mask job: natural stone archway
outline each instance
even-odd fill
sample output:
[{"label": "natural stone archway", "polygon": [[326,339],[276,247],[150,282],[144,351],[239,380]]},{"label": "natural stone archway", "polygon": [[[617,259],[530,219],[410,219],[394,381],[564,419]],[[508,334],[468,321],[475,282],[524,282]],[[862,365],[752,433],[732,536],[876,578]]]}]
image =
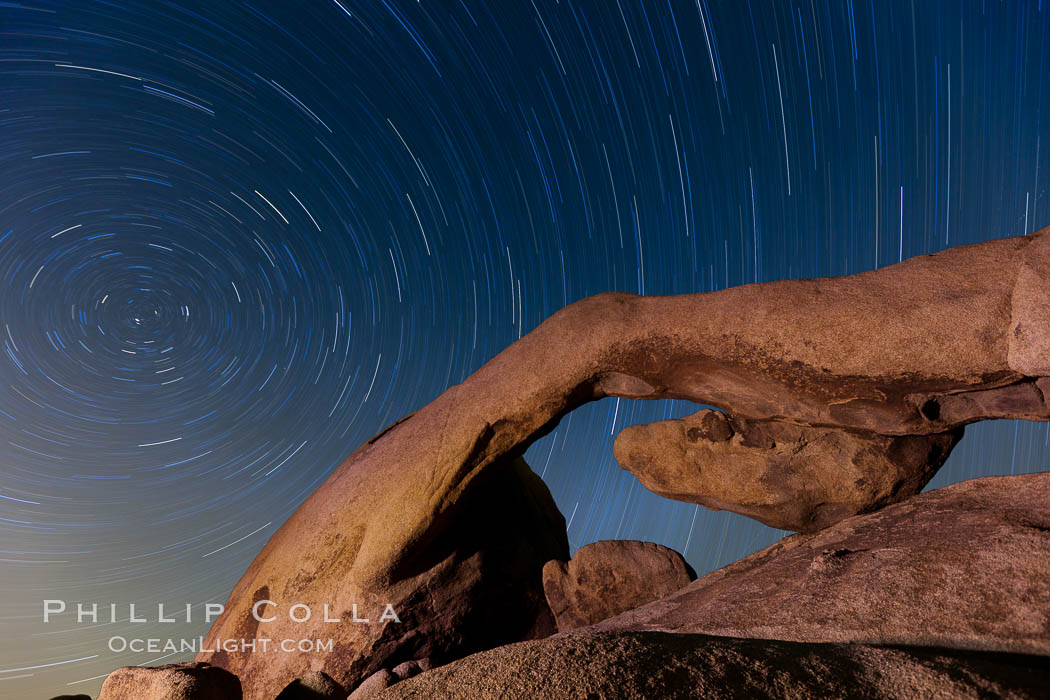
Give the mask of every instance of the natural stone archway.
[{"label": "natural stone archway", "polygon": [[[411,587],[432,563],[432,545],[443,541],[455,561],[455,543],[441,537],[458,521],[463,504],[484,495],[481,476],[554,427],[563,415],[583,403],[609,396],[642,399],[681,398],[721,408],[732,418],[885,436],[932,436],[934,442],[966,423],[989,418],[1050,419],[1050,234],[1044,232],[961,247],[850,277],[770,282],[709,293],[666,297],[602,294],[567,306],[437,399],[356,450],[271,538],[234,590],[206,642],[231,636],[250,613],[254,593],[265,585],[273,596],[291,595],[343,603],[384,601],[395,587]],[[341,653],[325,661],[324,670],[349,689],[392,659],[398,663],[415,652],[410,642],[378,645],[382,626],[358,625],[348,632]],[[254,700],[312,670],[306,655],[277,664],[265,655],[229,654],[215,661],[245,678],[245,698]],[[326,635],[322,621],[275,626],[270,636]],[[849,507],[862,509],[886,502],[885,490],[877,490],[873,504],[854,498]],[[449,638],[443,651],[450,658],[468,644]],[[838,512],[821,513],[815,522],[830,523]],[[419,615],[432,612],[424,595]]]}]

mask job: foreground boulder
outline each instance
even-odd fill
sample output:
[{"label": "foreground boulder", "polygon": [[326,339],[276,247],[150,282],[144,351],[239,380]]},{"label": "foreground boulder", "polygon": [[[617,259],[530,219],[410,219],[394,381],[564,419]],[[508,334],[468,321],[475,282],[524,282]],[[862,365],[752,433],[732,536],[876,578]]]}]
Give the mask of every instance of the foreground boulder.
[{"label": "foreground boulder", "polygon": [[[357,508],[340,502],[340,490],[319,491],[311,498],[330,497],[333,522],[298,522],[298,528],[281,528],[285,534],[272,540],[232,593],[226,609],[213,626],[203,646],[214,650],[197,656],[239,675],[246,700],[272,700],[279,692],[310,669],[322,670],[343,688],[352,688],[375,671],[426,657],[440,663],[504,643],[546,636],[556,629],[542,590],[542,565],[550,559],[569,556],[565,522],[544,484],[520,457],[487,470],[456,496],[455,519],[434,524],[423,555],[408,561],[385,580],[365,585],[348,574],[369,513],[364,493]],[[265,653],[223,650],[221,639],[332,640],[331,649]],[[284,537],[301,537],[308,541],[318,531],[328,532],[328,548],[319,551],[301,547]],[[394,475],[383,489],[405,487]],[[309,607],[310,620],[295,622],[306,614],[303,608],[290,610],[295,604]],[[273,601],[258,609],[260,622],[252,611],[258,601]],[[398,620],[383,619],[386,610],[393,610]],[[340,623],[324,622],[326,616]]]},{"label": "foreground boulder", "polygon": [[[208,638],[250,638],[258,630],[250,610],[257,601],[279,597],[284,605],[333,603],[337,615],[348,615],[352,602],[376,616],[384,603],[395,603],[409,618],[401,633],[390,626],[335,625],[336,650],[326,656],[323,670],[348,688],[377,670],[428,655],[440,664],[473,650],[540,633],[543,602],[530,562],[567,558],[548,537],[547,525],[530,529],[503,511],[528,510],[509,479],[505,489],[483,485],[489,479],[506,479],[509,462],[578,405],[609,396],[637,399],[683,398],[722,409],[732,418],[841,430],[871,436],[943,435],[973,421],[994,418],[1049,419],[1050,411],[1050,234],[1044,232],[957,248],[849,277],[771,282],[694,295],[647,297],[616,293],[588,298],[562,309],[465,380],[357,449],[272,537],[236,587]],[[266,700],[305,671],[310,660],[293,655],[242,654],[219,651],[197,655],[239,673],[249,700]],[[310,624],[277,626],[272,635],[327,638],[319,613]],[[908,495],[904,488],[895,495],[872,490],[874,504],[852,497],[850,507],[861,511]],[[520,542],[525,552],[505,555],[510,540]],[[503,590],[482,581],[507,581]],[[487,622],[505,620],[496,630]]]},{"label": "foreground boulder", "polygon": [[429,658],[404,662],[392,669],[381,669],[364,680],[349,696],[347,700],[367,700],[380,696],[383,690],[398,682],[415,676],[432,668]]},{"label": "foreground boulder", "polygon": [[225,670],[205,663],[163,665],[155,667],[120,667],[108,675],[102,687],[97,700],[240,700],[242,696],[241,686],[237,677]]},{"label": "foreground boulder", "polygon": [[871,514],[850,518],[816,535],[793,535],[766,549],[701,578],[672,595],[603,622],[590,629],[651,630],[814,642],[845,642],[921,645],[1050,654],[1050,472],[1024,475],[974,479],[929,492]]},{"label": "foreground boulder", "polygon": [[290,683],[274,700],[346,700],[347,693],[345,689],[325,673],[314,671]]},{"label": "foreground boulder", "polygon": [[396,676],[388,669],[380,669],[361,682],[348,696],[347,700],[371,700],[380,696],[382,692],[399,681],[400,679]]},{"label": "foreground boulder", "polygon": [[685,418],[627,427],[618,436],[613,447],[620,465],[632,472],[646,488],[664,497],[697,503],[713,509],[725,509],[746,515],[776,528],[813,533],[849,516],[868,511],[919,493],[944,462],[964,432],[961,427],[945,433],[898,436],[797,425],[784,422],[731,419],[719,411],[706,410]]},{"label": "foreground boulder", "polygon": [[660,545],[647,542],[610,540],[596,542],[580,548],[568,562],[552,560],[543,567],[543,585],[547,601],[555,617],[559,631],[563,632],[592,624],[653,601],[680,589],[696,578],[695,573],[678,552]]},{"label": "foreground boulder", "polygon": [[480,700],[511,698],[659,698],[663,699],[726,698],[868,698],[872,699],[931,698],[1044,698],[1050,683],[1050,665],[1045,657],[936,648],[802,643],[663,633],[622,631],[613,633],[576,633],[510,645],[476,654],[394,685],[379,697],[428,699],[469,698]]}]

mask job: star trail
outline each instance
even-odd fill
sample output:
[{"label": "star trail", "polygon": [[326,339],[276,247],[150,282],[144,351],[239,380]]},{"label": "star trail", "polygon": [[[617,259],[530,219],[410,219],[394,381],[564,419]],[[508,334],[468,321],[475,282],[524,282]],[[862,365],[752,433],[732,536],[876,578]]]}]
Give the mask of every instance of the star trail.
[{"label": "star trail", "polygon": [[[512,2],[379,0],[0,2],[0,618],[0,697],[95,692],[114,667],[189,658],[109,651],[110,636],[204,635],[204,604],[221,603],[266,540],[346,455],[385,426],[430,401],[567,303],[604,291],[662,294],[708,291],[758,281],[855,273],[960,244],[1029,233],[1047,224],[1047,172],[1041,154],[1050,10],[1042,2],[809,0],[525,0]],[[615,464],[611,441],[625,425],[691,414],[692,403],[607,400],[576,410],[526,454],[565,514],[573,548],[601,539],[645,539],[679,549],[702,574],[764,546],[784,535],[750,520],[656,497]],[[1048,470],[1048,426],[1004,421],[972,426],[932,487],[975,476]],[[115,621],[78,625],[74,615],[42,623],[44,599],[121,604]],[[131,623],[125,606],[194,603],[192,621]]]}]

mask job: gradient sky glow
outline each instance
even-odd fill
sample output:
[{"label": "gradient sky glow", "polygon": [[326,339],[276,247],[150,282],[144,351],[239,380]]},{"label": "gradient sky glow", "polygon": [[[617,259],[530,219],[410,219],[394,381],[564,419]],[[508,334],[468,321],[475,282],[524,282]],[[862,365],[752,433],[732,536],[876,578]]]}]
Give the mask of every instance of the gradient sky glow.
[{"label": "gradient sky glow", "polygon": [[[203,604],[222,601],[265,541],[347,454],[386,425],[426,403],[567,303],[609,289],[654,295],[706,291],[757,281],[856,273],[950,246],[1031,232],[1049,221],[1042,107],[1050,107],[1049,9],[1043,2],[836,0],[388,0],[54,1],[0,2],[0,640],[0,698],[94,692],[116,666],[163,661],[155,655],[110,652],[110,636],[165,637],[204,635]],[[623,426],[692,413],[689,403],[608,400],[582,407],[526,453],[567,517],[573,548],[602,538],[648,539],[679,549],[702,574],[751,552],[783,535],[746,518],[668,501],[647,492],[612,459],[612,439]],[[996,422],[972,426],[933,485],[976,476],[1048,470],[1048,425]],[[68,617],[42,624],[43,599],[122,604],[124,620],[91,627]],[[197,606],[192,624],[127,623],[128,602]]]}]

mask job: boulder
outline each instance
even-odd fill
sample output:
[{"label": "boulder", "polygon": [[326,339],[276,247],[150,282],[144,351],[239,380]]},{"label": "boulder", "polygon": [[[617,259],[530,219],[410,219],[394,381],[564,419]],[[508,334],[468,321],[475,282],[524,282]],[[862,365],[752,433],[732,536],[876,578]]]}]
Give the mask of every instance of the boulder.
[{"label": "boulder", "polygon": [[646,488],[664,497],[701,504],[709,508],[731,510],[780,529],[815,532],[854,514],[866,512],[919,493],[941,466],[964,432],[962,426],[948,432],[923,435],[888,436],[864,431],[806,426],[777,421],[750,421],[741,418],[731,419],[719,411],[705,410],[685,418],[627,427],[617,436],[613,450],[622,467],[632,472]]},{"label": "boulder", "polygon": [[[566,524],[544,484],[519,457],[485,471],[456,500],[454,518],[434,523],[425,551],[390,573],[390,578],[365,584],[347,574],[368,513],[366,501],[357,501],[364,511],[332,502],[333,516],[347,526],[330,532],[330,523],[300,523],[306,542],[317,531],[328,531],[330,548],[320,551],[293,546],[270,558],[265,551],[234,590],[224,612],[213,626],[203,648],[219,650],[198,655],[239,675],[246,700],[268,700],[310,669],[322,670],[344,688],[353,688],[374,672],[425,656],[439,663],[503,643],[546,636],[557,629],[542,589],[542,566],[548,559],[568,557]],[[257,653],[221,650],[217,640],[256,638],[331,641],[331,647],[304,652]],[[306,614],[304,609],[291,610],[296,604],[309,607],[310,620],[295,622]],[[253,613],[254,603],[267,600],[259,610],[260,623]],[[392,489],[406,486],[393,477],[386,485]],[[398,616],[396,620],[381,618],[388,609]]]},{"label": "boulder", "polygon": [[[400,606],[409,622],[403,625],[333,624],[336,650],[325,658],[323,670],[348,688],[380,669],[427,655],[439,664],[479,649],[542,634],[552,621],[540,594],[539,567],[549,559],[566,559],[554,541],[555,517],[535,527],[504,511],[551,508],[517,500],[512,464],[531,442],[553,429],[563,415],[586,402],[612,396],[634,399],[685,399],[722,409],[729,417],[890,436],[945,434],[973,421],[994,418],[1050,419],[1050,287],[1042,283],[1050,274],[1050,235],[1046,231],[956,248],[848,277],[770,282],[699,294],[655,298],[613,292],[581,300],[559,311],[463,381],[359,447],[271,538],[236,586],[207,640],[250,637],[259,629],[250,612],[256,601],[280,598],[284,605],[332,603],[334,613],[350,621],[353,602],[376,618],[386,602]],[[314,663],[301,655],[256,655],[203,651],[197,656],[240,674],[249,700],[267,700]],[[270,632],[328,638],[319,614],[307,625],[276,624]],[[864,510],[885,502],[885,494],[874,490],[875,505],[848,498],[852,509]]]},{"label": "boulder", "polygon": [[366,700],[380,696],[382,691],[398,682],[415,676],[432,668],[430,659],[404,661],[392,669],[382,669],[374,673],[363,681],[350,695],[348,700]]},{"label": "boulder", "polygon": [[633,541],[599,541],[580,548],[568,562],[555,560],[547,562],[543,569],[543,585],[547,601],[556,619],[558,630],[562,632],[592,624],[653,601],[680,589],[696,578],[695,573],[680,554],[669,548],[654,543]]},{"label": "boulder", "polygon": [[135,666],[119,668],[109,674],[102,686],[98,700],[238,700],[242,698],[241,684],[236,676],[221,668],[204,663],[189,663],[147,667]]},{"label": "boulder", "polygon": [[410,660],[402,663],[393,668],[392,672],[399,680],[403,680],[407,678],[412,677],[430,669],[432,665],[429,659],[423,659],[419,660]]},{"label": "boulder", "polygon": [[874,513],[849,518],[816,535],[793,535],[768,548],[703,577],[671,595],[598,624],[588,629],[661,631],[800,641],[922,645],[1031,653],[1050,655],[1050,472],[1014,476],[977,478],[925,493]]},{"label": "boulder", "polygon": [[563,698],[570,700],[597,698],[660,698],[665,700],[779,698],[858,698],[897,700],[904,698],[1045,698],[1050,682],[1050,667],[1046,657],[925,647],[888,647],[867,645],[817,644],[650,632],[623,631],[610,633],[574,633],[514,644],[475,654],[392,686],[381,696],[385,699],[442,699]]},{"label": "boulder", "polygon": [[377,697],[386,689],[398,682],[400,679],[387,669],[381,669],[363,680],[348,697],[347,700],[369,700]]},{"label": "boulder", "polygon": [[333,679],[325,673],[316,671],[308,673],[291,683],[277,696],[276,700],[345,700],[347,696],[347,691]]}]

